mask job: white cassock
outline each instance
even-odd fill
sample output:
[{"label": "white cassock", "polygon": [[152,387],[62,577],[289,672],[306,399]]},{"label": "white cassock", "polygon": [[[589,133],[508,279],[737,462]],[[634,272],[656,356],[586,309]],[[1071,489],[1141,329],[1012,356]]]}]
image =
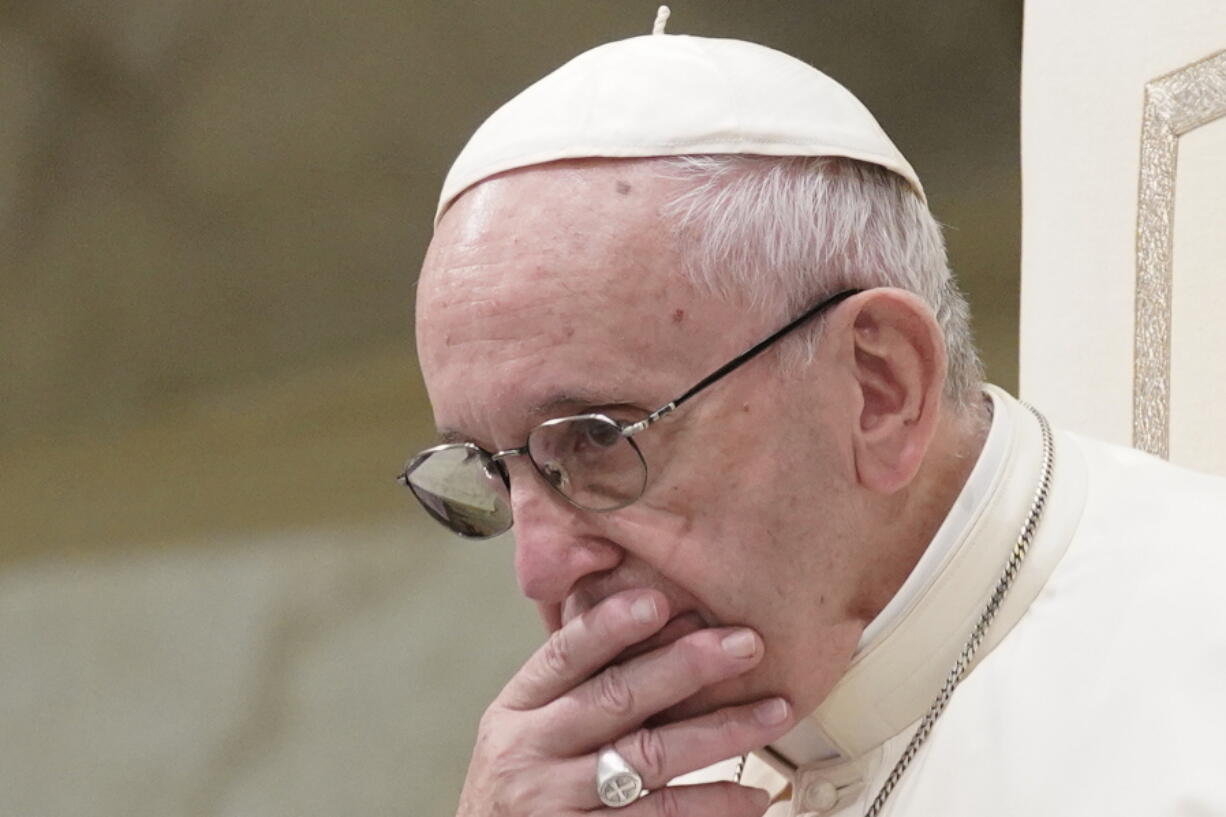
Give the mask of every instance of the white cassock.
[{"label": "white cassock", "polygon": [[[1085,815],[1226,815],[1226,530],[1226,479],[1184,470],[1148,455],[1056,430],[1052,487],[1032,547],[972,666],[880,814],[953,817]],[[941,687],[996,583],[1032,504],[1041,471],[1042,446],[1039,422],[1025,407],[999,389],[988,387],[995,416],[979,462],[932,545],[896,597],[869,628],[847,672],[820,707],[777,745],[748,758],[742,780],[777,797],[768,816],[864,814]],[[728,779],[728,764],[679,780]]]}]

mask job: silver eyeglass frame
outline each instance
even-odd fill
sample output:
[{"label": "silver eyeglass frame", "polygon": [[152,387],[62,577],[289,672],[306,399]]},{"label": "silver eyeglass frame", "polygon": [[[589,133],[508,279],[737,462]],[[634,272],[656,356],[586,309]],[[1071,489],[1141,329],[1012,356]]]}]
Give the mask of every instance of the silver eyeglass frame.
[{"label": "silver eyeglass frame", "polygon": [[[529,441],[537,430],[575,421],[588,420],[598,420],[618,429],[619,433],[630,445],[642,467],[642,481],[635,495],[621,503],[607,507],[594,508],[580,504],[542,474],[542,467],[531,455],[528,442],[518,447],[490,452],[472,442],[445,443],[425,449],[410,459],[403,471],[395,479],[405,486],[422,502],[408,476],[423,462],[431,456],[442,451],[464,449],[475,453],[483,462],[498,467],[498,475],[509,495],[510,487],[510,477],[502,461],[513,456],[527,456],[535,471],[543,481],[570,505],[585,511],[606,512],[618,510],[636,502],[645,491],[648,477],[648,467],[644,455],[631,436],[644,430],[674,408],[676,404],[670,403],[639,421],[632,423],[625,423],[601,413],[590,413],[553,418],[537,425],[528,434]],[[506,532],[505,530],[487,535],[464,534],[449,527],[452,532],[461,537],[471,539],[488,539]],[[437,519],[433,512],[427,507],[428,514]]]},{"label": "silver eyeglass frame", "polygon": [[[447,526],[417,494],[409,478],[414,469],[435,453],[462,448],[472,451],[497,468],[508,494],[510,490],[510,478],[503,461],[509,457],[527,455],[537,473],[547,485],[572,506],[586,511],[609,512],[624,508],[637,501],[645,493],[649,475],[648,465],[638,445],[631,438],[670,414],[687,401],[734,370],[751,360],[778,340],[813,318],[847,299],[864,291],[860,289],[846,289],[820,302],[702,379],[676,398],[664,404],[636,422],[625,423],[600,413],[589,413],[549,419],[534,427],[522,446],[490,452],[472,442],[446,443],[425,449],[410,459],[396,479],[410,490],[431,516],[457,535],[469,539],[488,539],[506,532],[511,528],[486,535],[466,534]],[[540,428],[583,419],[593,419],[613,424],[630,444],[642,464],[643,480],[638,493],[631,499],[612,507],[596,509],[583,506],[567,495],[541,472],[541,466],[532,459],[529,449],[530,437]]]}]

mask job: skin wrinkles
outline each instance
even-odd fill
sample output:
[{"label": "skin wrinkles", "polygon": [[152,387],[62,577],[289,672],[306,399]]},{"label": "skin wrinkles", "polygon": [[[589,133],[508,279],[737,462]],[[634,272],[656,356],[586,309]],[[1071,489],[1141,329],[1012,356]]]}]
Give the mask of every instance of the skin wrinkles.
[{"label": "skin wrinkles", "polygon": [[[776,693],[789,698],[801,714],[816,707],[848,664],[860,633],[905,577],[966,476],[936,457],[899,477],[872,457],[896,458],[894,442],[865,442],[864,416],[888,414],[897,398],[887,372],[865,386],[874,355],[898,356],[897,332],[884,332],[872,321],[856,323],[857,304],[875,303],[884,318],[910,308],[905,298],[866,293],[840,305],[829,318],[814,361],[795,375],[782,375],[768,351],[636,438],[649,464],[649,489],[635,505],[610,513],[581,512],[550,491],[521,457],[510,460],[517,580],[551,630],[621,589],[652,588],[666,595],[673,615],[696,610],[705,623],[750,626],[762,636],[766,655],[754,670],[705,689],[665,714],[675,719]],[[656,408],[775,328],[785,319],[699,293],[673,271],[683,267],[657,212],[675,189],[644,162],[587,160],[520,169],[483,183],[454,203],[437,230],[418,288],[418,351],[438,427],[495,449],[519,446],[551,398],[567,393]],[[922,518],[914,495],[940,495],[934,519]],[[633,185],[633,197],[616,193],[617,179]],[[935,440],[956,434],[942,426]]]},{"label": "skin wrinkles", "polygon": [[[488,279],[476,302],[463,298],[469,276],[428,265],[419,293],[423,305],[419,348],[439,425],[506,447],[519,444],[535,419],[512,409],[537,403],[533,390],[554,387],[604,388],[644,406],[660,404],[763,335],[771,322],[763,315],[752,325],[740,308],[706,299],[701,314],[691,306],[686,334],[674,328],[672,303],[693,303],[698,297],[671,274],[646,284],[621,273],[638,252],[659,253],[658,242],[636,249],[617,236],[614,248],[600,246],[599,226],[584,258],[576,259],[574,242],[562,240],[564,263],[552,269],[540,263],[547,251],[507,252],[503,278]],[[747,538],[733,523],[739,507],[759,517],[751,482],[778,483],[773,474],[785,459],[776,435],[762,435],[768,444],[748,457],[724,443],[746,424],[742,408],[746,395],[768,403],[778,387],[769,385],[774,368],[760,359],[640,437],[652,471],[649,492],[638,503],[614,514],[575,514],[519,464],[511,464],[519,544],[567,561],[562,549],[579,550],[578,562],[601,568],[551,585],[534,582],[543,618],[554,626],[563,619],[562,605],[570,599],[572,616],[621,588],[648,587],[663,591],[674,611],[697,610],[710,622],[754,623],[752,612],[720,597],[747,595],[740,579],[723,566],[725,541]],[[635,332],[626,332],[619,321],[590,319],[568,343],[549,320],[576,291],[576,278],[589,282],[591,295],[581,292],[573,310],[583,313],[592,299],[603,303],[602,315],[634,314]],[[474,389],[470,369],[458,375],[473,347],[489,357],[478,368],[496,374]],[[723,695],[731,702],[773,690],[778,682],[753,690],[745,678],[727,682]],[[731,487],[734,513],[710,513],[710,498]],[[435,352],[433,321],[446,325],[453,341],[447,349]],[[678,269],[679,262],[667,257],[629,266]],[[521,584],[533,584],[531,561],[520,557]],[[544,520],[525,537],[525,516]],[[486,261],[500,252],[479,250],[476,240],[466,253],[482,252]],[[552,534],[564,538],[566,546],[538,541]],[[496,262],[481,268],[486,277],[499,275]],[[441,228],[464,212],[461,200]],[[778,579],[766,582],[771,597],[778,597]],[[677,335],[690,335],[690,344],[677,346]],[[522,232],[512,244],[519,250],[526,240]],[[491,193],[483,201],[488,208],[497,200]],[[615,220],[599,214],[601,224]]]}]

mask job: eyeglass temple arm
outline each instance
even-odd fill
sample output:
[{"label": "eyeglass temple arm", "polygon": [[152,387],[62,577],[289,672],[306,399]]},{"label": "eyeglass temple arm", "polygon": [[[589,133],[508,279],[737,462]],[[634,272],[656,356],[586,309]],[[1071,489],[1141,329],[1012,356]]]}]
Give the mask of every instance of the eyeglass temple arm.
[{"label": "eyeglass temple arm", "polygon": [[840,292],[811,308],[743,353],[709,374],[680,396],[654,411],[645,418],[624,428],[623,435],[628,436],[640,432],[684,403],[729,373],[755,357],[779,339],[822,312],[863,291],[862,289],[849,289]]}]

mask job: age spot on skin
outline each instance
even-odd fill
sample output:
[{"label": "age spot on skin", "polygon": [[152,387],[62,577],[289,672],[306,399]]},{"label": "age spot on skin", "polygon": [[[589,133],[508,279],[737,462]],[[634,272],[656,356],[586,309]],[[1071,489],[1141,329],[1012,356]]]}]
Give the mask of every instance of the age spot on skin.
[{"label": "age spot on skin", "polygon": [[631,185],[623,181],[617,181],[615,186],[617,193],[624,195],[628,194],[632,189]]}]

